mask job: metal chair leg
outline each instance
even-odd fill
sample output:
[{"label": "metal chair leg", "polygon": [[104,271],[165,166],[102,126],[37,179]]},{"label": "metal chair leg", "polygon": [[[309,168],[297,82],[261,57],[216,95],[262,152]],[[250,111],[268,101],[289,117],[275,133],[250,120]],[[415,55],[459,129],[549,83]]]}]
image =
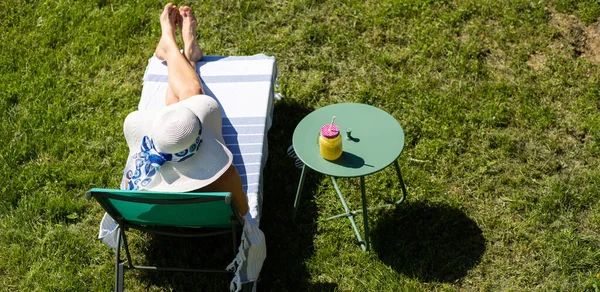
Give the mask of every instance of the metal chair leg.
[{"label": "metal chair leg", "polygon": [[123,273],[124,275],[123,267],[124,269],[123,264],[120,260],[120,252],[122,235],[122,231],[121,227],[118,227],[118,231],[117,229],[118,234],[116,251],[115,270],[115,292],[119,292],[123,291]]},{"label": "metal chair leg", "polygon": [[127,238],[125,232],[125,224],[121,223],[122,224],[120,228],[121,230],[120,235],[122,236],[123,244],[124,248],[125,248],[128,265],[129,268],[133,268],[133,265],[130,253],[128,246],[128,243]]},{"label": "metal chair leg", "polygon": [[235,224],[236,222],[234,218],[231,219],[232,229],[232,236],[233,250],[233,254],[234,258],[236,256],[237,246],[237,241],[236,228]]},{"label": "metal chair leg", "polygon": [[242,287],[242,291],[245,292],[251,292],[253,290],[253,286],[255,282],[251,282],[249,283],[243,284]]},{"label": "metal chair leg", "polygon": [[117,265],[117,273],[116,286],[116,290],[117,292],[121,292],[124,291],[124,263],[122,262]]}]

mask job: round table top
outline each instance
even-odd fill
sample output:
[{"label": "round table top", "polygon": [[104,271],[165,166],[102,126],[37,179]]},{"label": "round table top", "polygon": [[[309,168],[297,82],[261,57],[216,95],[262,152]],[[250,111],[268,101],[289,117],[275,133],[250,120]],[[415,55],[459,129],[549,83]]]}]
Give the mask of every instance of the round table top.
[{"label": "round table top", "polygon": [[[358,177],[374,173],[388,166],[398,158],[404,148],[404,132],[398,121],[385,111],[372,106],[356,103],[341,103],[327,106],[314,111],[308,115],[297,125],[293,134],[293,144],[295,152],[302,162],[315,171],[336,177]],[[341,157],[334,161],[328,161],[321,156],[318,144],[318,138],[322,126],[331,122],[333,116],[335,116],[335,124],[339,126],[343,150]],[[347,134],[347,130],[351,130],[350,140]]]}]

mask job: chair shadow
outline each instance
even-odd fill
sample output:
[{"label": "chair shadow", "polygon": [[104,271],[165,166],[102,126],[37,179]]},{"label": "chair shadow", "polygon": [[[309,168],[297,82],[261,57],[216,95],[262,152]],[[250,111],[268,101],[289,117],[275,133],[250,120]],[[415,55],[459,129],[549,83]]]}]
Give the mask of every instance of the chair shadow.
[{"label": "chair shadow", "polygon": [[373,251],[377,253],[380,260],[400,273],[425,282],[442,282],[451,283],[466,276],[467,272],[479,263],[486,249],[486,242],[481,230],[474,221],[469,218],[460,210],[446,205],[421,202],[405,202],[394,209],[383,211],[371,233]]},{"label": "chair shadow", "polygon": [[335,284],[328,283],[310,284],[308,280],[310,276],[304,265],[305,260],[314,254],[314,248],[312,240],[316,231],[317,209],[313,199],[318,183],[322,177],[313,171],[308,171],[306,175],[296,219],[292,221],[292,211],[301,170],[294,166],[294,160],[287,155],[287,149],[292,143],[292,138],[295,127],[304,117],[314,110],[296,102],[291,98],[287,98],[275,103],[273,125],[269,132],[269,155],[264,174],[264,193],[263,216],[261,223],[261,228],[265,233],[267,245],[267,257],[261,273],[261,281],[258,286],[260,291],[332,291],[336,288]]},{"label": "chair shadow", "polygon": [[[310,276],[303,262],[314,254],[312,239],[316,231],[316,205],[312,199],[321,176],[311,171],[307,173],[296,220],[292,222],[292,213],[295,196],[301,170],[294,166],[294,160],[287,156],[287,148],[292,142],[293,131],[302,118],[310,113],[313,109],[297,103],[290,97],[275,103],[274,113],[272,126],[268,133],[268,158],[263,174],[263,197],[261,229],[264,233],[267,246],[267,254],[257,286],[258,291],[333,291],[337,289],[337,285],[333,283],[309,283]],[[143,249],[145,263],[134,263],[160,266],[205,269],[213,268],[224,269],[234,259],[230,235],[225,235],[206,238],[182,238],[163,236],[149,236],[148,244],[132,247],[136,249]],[[140,280],[148,286],[155,286],[174,291],[221,291],[228,290],[232,274],[210,274],[171,272],[139,271]],[[239,231],[237,239],[239,244]]]},{"label": "chair shadow", "polygon": [[[202,238],[187,238],[153,235],[148,235],[148,243],[142,247],[144,256],[143,263],[134,263],[139,265],[144,264],[162,267],[172,267],[194,269],[206,269],[225,270],[226,266],[232,261],[235,256],[232,245],[231,234]],[[141,280],[148,287],[154,285],[170,291],[227,291],[234,274],[228,273],[211,273],[139,271]],[[239,245],[240,232],[237,232],[237,242]]]}]

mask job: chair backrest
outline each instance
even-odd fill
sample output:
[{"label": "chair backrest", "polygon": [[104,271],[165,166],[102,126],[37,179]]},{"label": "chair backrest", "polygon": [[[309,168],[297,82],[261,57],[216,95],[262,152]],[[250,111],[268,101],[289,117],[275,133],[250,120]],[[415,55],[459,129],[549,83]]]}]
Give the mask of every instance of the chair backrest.
[{"label": "chair backrest", "polygon": [[122,190],[93,188],[86,193],[88,199],[94,197],[111,217],[118,221],[145,226],[204,227],[213,227],[224,228],[231,227],[231,220],[235,215],[230,192],[193,193],[142,191],[128,191]]}]

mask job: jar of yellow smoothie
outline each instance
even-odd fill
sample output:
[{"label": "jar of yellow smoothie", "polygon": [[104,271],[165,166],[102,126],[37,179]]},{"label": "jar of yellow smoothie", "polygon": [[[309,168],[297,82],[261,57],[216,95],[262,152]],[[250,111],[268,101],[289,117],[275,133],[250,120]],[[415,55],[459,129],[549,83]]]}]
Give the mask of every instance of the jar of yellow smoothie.
[{"label": "jar of yellow smoothie", "polygon": [[342,141],[341,136],[339,132],[339,127],[332,122],[333,123],[324,125],[321,129],[319,139],[319,143],[320,153],[325,159],[330,160],[336,160],[341,156],[342,152]]}]

